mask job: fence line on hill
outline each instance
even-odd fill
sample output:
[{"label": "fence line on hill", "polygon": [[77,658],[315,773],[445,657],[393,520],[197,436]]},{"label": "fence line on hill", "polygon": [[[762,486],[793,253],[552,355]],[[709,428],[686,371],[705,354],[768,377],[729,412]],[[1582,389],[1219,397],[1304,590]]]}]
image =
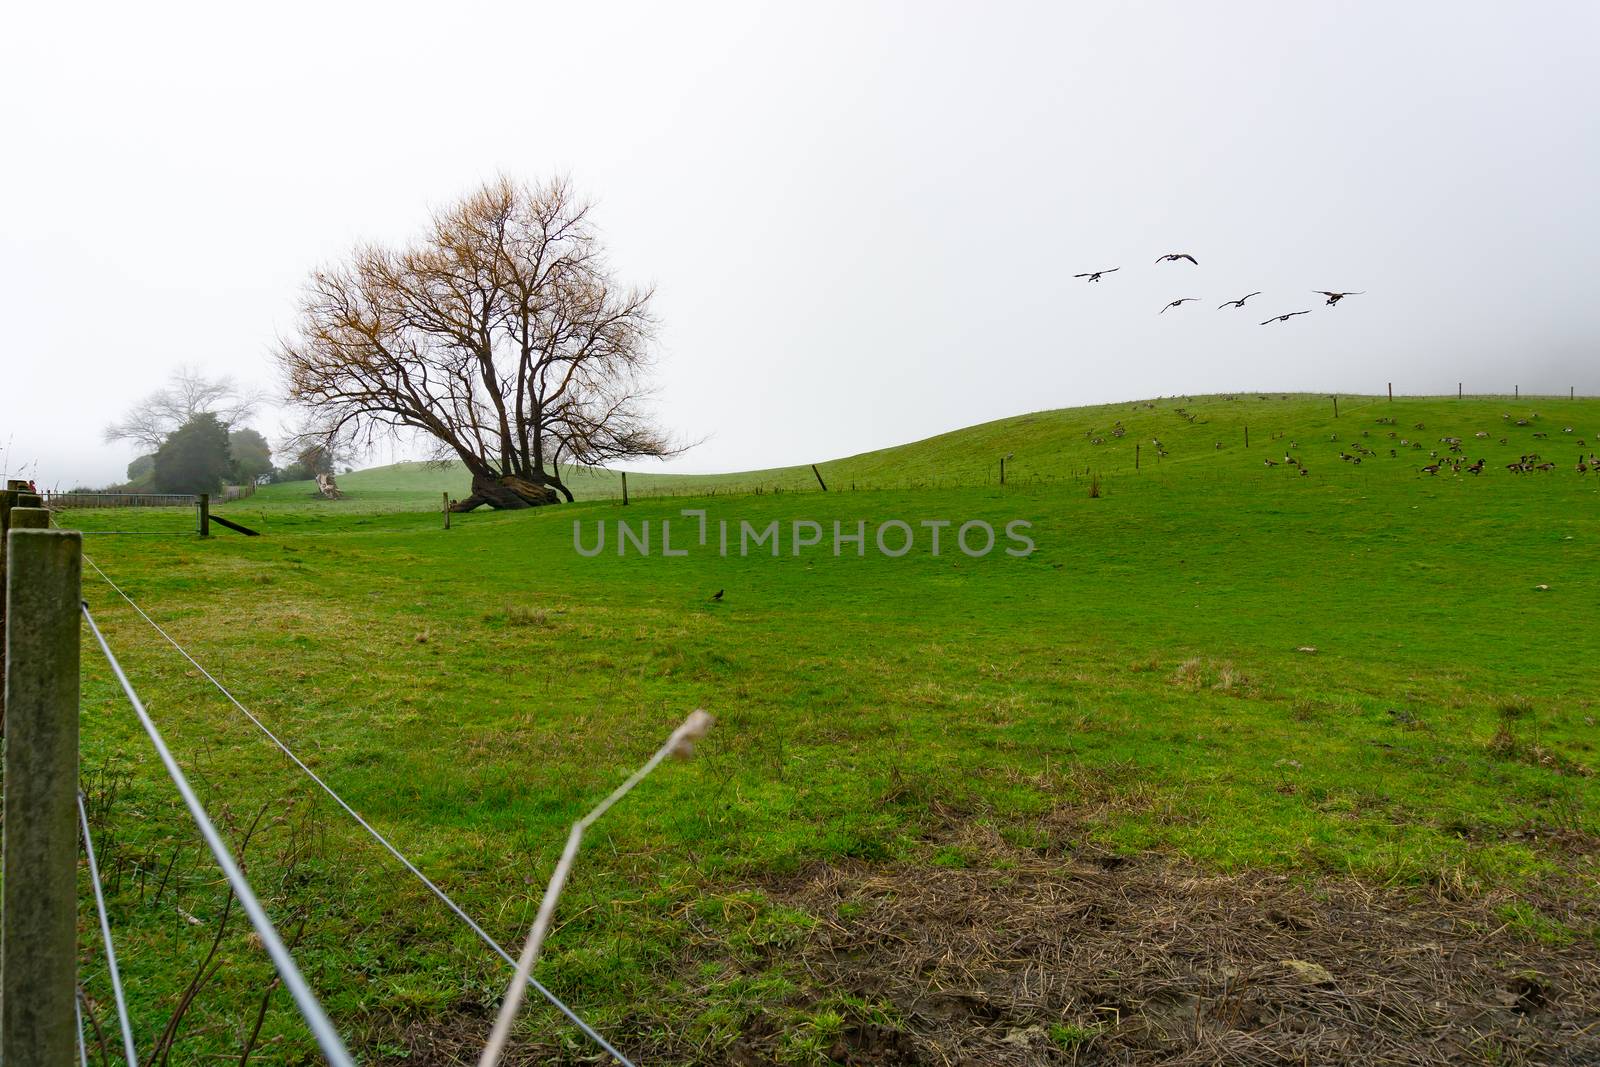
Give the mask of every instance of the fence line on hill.
[{"label": "fence line on hill", "polygon": [[[665,499],[828,492],[815,465],[796,465],[789,476],[771,481],[702,487],[693,485],[652,486],[649,482],[626,486],[625,472],[577,465],[566,469],[590,476],[615,473],[619,479],[613,488],[588,487],[581,499],[620,501],[625,504],[631,499]],[[1064,476],[1010,467],[1001,475],[996,462],[988,459],[944,468],[935,476],[853,482],[842,479],[831,491],[872,491],[910,489],[956,489],[996,483],[1046,485],[1078,482],[1104,468]],[[194,494],[75,493],[46,490],[47,507],[114,507],[175,506],[199,503]],[[1386,383],[1386,391],[1372,394],[1294,394],[1250,392],[1209,394],[1205,399],[1243,400],[1248,397],[1309,399],[1324,395],[1332,402],[1335,418],[1343,401],[1345,414],[1368,410],[1396,400],[1392,383]],[[1512,393],[1466,393],[1460,381],[1456,393],[1400,394],[1399,400],[1471,399],[1522,402],[1545,400],[1586,400],[1571,385],[1566,398],[1557,393],[1520,395],[1520,386],[1514,384]],[[1191,403],[1200,398],[1189,395],[1172,395],[1121,404],[1097,405],[1109,413],[1121,408],[1159,401]],[[258,486],[249,483],[241,486],[226,486],[218,499],[225,503],[255,495]],[[1118,455],[1113,471],[1139,471],[1143,465],[1136,459],[1131,469],[1125,455]],[[84,531],[96,534],[154,534],[146,531]],[[166,497],[167,503],[140,503]],[[93,503],[96,497],[110,502]]]}]

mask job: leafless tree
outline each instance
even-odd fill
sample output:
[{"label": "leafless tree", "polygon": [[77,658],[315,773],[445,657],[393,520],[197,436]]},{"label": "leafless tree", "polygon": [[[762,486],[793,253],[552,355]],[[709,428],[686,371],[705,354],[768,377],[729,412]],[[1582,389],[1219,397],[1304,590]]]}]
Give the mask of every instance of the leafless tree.
[{"label": "leafless tree", "polygon": [[563,179],[532,187],[501,178],[435,215],[423,238],[405,248],[362,247],[340,266],[315,272],[305,287],[297,333],[278,347],[290,401],[307,414],[305,438],[330,442],[366,440],[381,432],[418,432],[434,443],[437,457],[457,457],[472,473],[471,495],[456,506],[463,511],[482,504],[513,509],[573,497],[561,478],[562,464],[596,465],[629,457],[672,455],[679,451],[653,423],[646,407],[654,322],[649,310],[650,290],[620,285],[612,276],[588,210]]},{"label": "leafless tree", "polygon": [[209,378],[196,367],[185,365],[178,368],[169,376],[168,385],[144,398],[122,420],[105,427],[104,438],[108,443],[125,439],[153,450],[159,449],[172,432],[202,414],[215,414],[226,429],[236,428],[255,412],[261,400],[260,392],[239,386],[230,377]]}]

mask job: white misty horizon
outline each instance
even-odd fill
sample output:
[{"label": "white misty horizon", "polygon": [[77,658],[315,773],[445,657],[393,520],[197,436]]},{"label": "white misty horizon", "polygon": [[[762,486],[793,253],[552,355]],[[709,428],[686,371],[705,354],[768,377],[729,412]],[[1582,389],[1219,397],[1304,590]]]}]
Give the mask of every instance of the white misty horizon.
[{"label": "white misty horizon", "polygon": [[[440,206],[499,174],[534,180],[565,173],[592,200],[619,279],[658,286],[661,424],[703,445],[669,464],[622,464],[626,469],[727,472],[845,457],[1031,411],[1227,391],[1421,394],[1600,391],[1600,307],[1589,292],[1600,255],[1591,197],[1600,173],[1591,42],[1600,37],[1600,8],[1568,1],[1522,11],[1489,4],[1178,5],[928,7],[924,5],[600,5],[541,11],[510,5],[283,5],[269,17],[202,6],[19,10],[5,42],[0,87],[18,105],[0,117],[7,221],[0,242],[8,333],[0,447],[51,485],[120,481],[134,449],[100,443],[101,430],[181,363],[271,388],[270,346],[294,327],[294,302],[305,276],[365,240],[404,241]],[[514,63],[459,66],[485,24],[504,42],[562,41]],[[416,456],[388,445],[363,458],[372,465]],[[1329,309],[1315,289],[1365,291]],[[254,424],[274,440],[284,429],[273,412]],[[1314,313],[1262,328],[1262,318],[1304,308]],[[1092,285],[1071,275],[1120,267]],[[1184,250],[1200,265],[1152,261]],[[1241,310],[1215,305],[1263,289]]]}]

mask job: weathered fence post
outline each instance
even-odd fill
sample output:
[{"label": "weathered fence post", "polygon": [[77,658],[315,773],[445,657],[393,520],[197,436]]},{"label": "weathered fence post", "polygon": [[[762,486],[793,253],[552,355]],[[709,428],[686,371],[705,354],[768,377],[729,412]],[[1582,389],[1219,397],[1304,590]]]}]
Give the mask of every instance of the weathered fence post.
[{"label": "weathered fence post", "polygon": [[[3,640],[6,613],[4,593],[7,573],[6,550],[8,532],[11,526],[11,518],[14,508],[28,505],[27,482],[19,480],[8,480],[6,489],[0,491],[0,640]],[[4,726],[4,663],[3,648],[0,648],[0,727]]]},{"label": "weathered fence post", "polygon": [[1333,417],[1337,418],[1338,416],[1337,395],[1332,396],[1333,412]]},{"label": "weathered fence post", "polygon": [[1244,424],[1244,445],[1248,450],[1249,444],[1248,425]]},{"label": "weathered fence post", "polygon": [[829,491],[815,463],[811,464],[811,468],[823,492]]},{"label": "weathered fence post", "polygon": [[1463,399],[1464,383],[1458,382],[1458,400]]},{"label": "weathered fence post", "polygon": [[46,508],[31,506],[16,506],[11,509],[10,518],[10,529],[49,529],[50,512]]},{"label": "weathered fence post", "polygon": [[629,501],[627,483],[626,472],[622,470],[621,476],[622,502],[623,506],[629,506]]},{"label": "weathered fence post", "polygon": [[1141,444],[1136,441],[1136,453],[1135,457],[1136,463],[1136,471],[1140,469],[1140,458]]},{"label": "weathered fence post", "polygon": [[209,536],[210,522],[210,513],[209,509],[210,499],[210,493],[199,493],[197,502],[198,516],[198,528],[199,536],[203,538]]},{"label": "weathered fence post", "polygon": [[1388,382],[1388,398],[1392,403],[1393,395],[1393,391],[1392,382]]},{"label": "weathered fence post", "polygon": [[79,675],[79,615],[81,572],[81,536],[78,532],[23,527],[8,532],[5,637],[7,722],[4,761],[3,898],[0,902],[0,1061],[8,1067],[54,1067],[75,1062],[76,910]]},{"label": "weathered fence post", "polygon": [[1520,399],[1520,385],[1514,385],[1514,398]]},{"label": "weathered fence post", "polygon": [[447,530],[450,529],[450,503],[448,491],[442,491],[443,528]]}]

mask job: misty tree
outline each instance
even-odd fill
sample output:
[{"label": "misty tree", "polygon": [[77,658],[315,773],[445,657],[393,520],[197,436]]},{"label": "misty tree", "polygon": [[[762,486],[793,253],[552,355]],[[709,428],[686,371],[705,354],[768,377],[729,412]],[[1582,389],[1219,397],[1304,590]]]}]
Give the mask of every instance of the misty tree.
[{"label": "misty tree", "polygon": [[273,471],[270,445],[264,436],[254,429],[245,428],[229,431],[228,443],[234,467],[234,474],[240,484],[253,484]]},{"label": "misty tree", "polygon": [[154,467],[155,453],[140,455],[128,464],[126,470],[127,481],[131,484],[136,483],[152,474]]},{"label": "misty tree", "polygon": [[103,436],[107,442],[130,441],[158,451],[171,434],[204,413],[214,415],[225,430],[233,428],[251,415],[260,404],[260,396],[255,391],[243,388],[226,376],[210,378],[193,366],[182,366],[170,374],[167,386],[150,394],[133,407],[122,420],[106,426]]},{"label": "misty tree", "polygon": [[624,458],[669,455],[678,451],[653,424],[645,406],[653,326],[649,290],[622,285],[611,274],[586,204],[560,179],[535,187],[500,179],[437,214],[422,239],[404,248],[363,247],[341,265],[312,274],[302,298],[297,332],[277,352],[291,401],[307,416],[305,440],[370,442],[374,434],[415,432],[434,446],[435,458],[458,458],[471,473],[471,494],[456,507],[519,508],[573,498],[561,477],[562,464],[596,465]]},{"label": "misty tree", "polygon": [[153,479],[155,491],[165,493],[219,493],[223,482],[233,472],[233,463],[229,448],[228,431],[215,413],[206,412],[197,415],[168,435],[154,456]]}]

